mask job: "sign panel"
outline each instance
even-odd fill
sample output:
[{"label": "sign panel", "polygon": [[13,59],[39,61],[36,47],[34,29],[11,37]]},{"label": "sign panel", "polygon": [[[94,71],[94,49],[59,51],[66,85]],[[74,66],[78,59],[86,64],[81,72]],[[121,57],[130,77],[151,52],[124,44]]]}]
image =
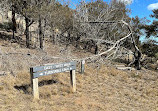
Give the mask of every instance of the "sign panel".
[{"label": "sign panel", "polygon": [[53,64],[42,66],[33,67],[33,72],[36,72],[45,70],[49,70],[61,68],[65,67],[76,66],[76,62],[72,61],[74,62],[63,63],[55,64]]},{"label": "sign panel", "polygon": [[33,73],[33,78],[37,78],[37,77],[49,75],[57,73],[65,72],[66,71],[75,70],[76,68],[76,66],[72,66],[70,67],[65,67],[57,69],[51,70],[47,70],[39,72]]},{"label": "sign panel", "polygon": [[56,64],[41,66],[33,67],[33,78],[37,78],[41,76],[51,75],[52,74],[59,73],[67,71],[75,70],[76,68],[76,62],[70,62],[68,63],[64,63]]},{"label": "sign panel", "polygon": [[76,66],[76,62],[68,62],[68,63],[52,64],[43,66],[39,66],[31,68],[30,69],[31,82],[33,93],[35,99],[39,99],[38,81],[38,77],[43,76],[49,75],[51,74],[63,72],[68,71],[70,71],[70,78],[71,88],[72,92],[76,92],[76,78],[75,74]]}]

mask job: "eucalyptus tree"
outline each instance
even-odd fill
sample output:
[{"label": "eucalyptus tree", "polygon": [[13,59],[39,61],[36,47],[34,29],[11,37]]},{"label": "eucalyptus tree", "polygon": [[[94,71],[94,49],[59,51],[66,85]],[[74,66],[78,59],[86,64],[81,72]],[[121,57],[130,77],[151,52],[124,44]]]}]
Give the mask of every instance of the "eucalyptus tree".
[{"label": "eucalyptus tree", "polygon": [[61,33],[70,28],[71,26],[72,28],[72,11],[68,6],[66,3],[62,5],[62,4],[55,0],[33,0],[31,1],[32,7],[30,8],[30,12],[32,13],[31,17],[34,21],[38,23],[38,29],[40,45],[40,48],[43,49],[44,36],[49,36],[53,35],[54,36],[55,31],[53,30],[57,29],[60,30]]},{"label": "eucalyptus tree", "polygon": [[66,2],[65,1],[62,5],[60,2],[56,1],[54,5],[51,9],[53,10],[47,13],[49,13],[46,20],[47,20],[47,23],[50,29],[52,34],[52,38],[55,44],[56,37],[56,33],[55,29],[59,30],[57,31],[61,33],[60,34],[61,37],[64,33],[65,32],[71,33],[70,32],[71,30],[69,29],[72,29],[73,25],[73,10],[69,8],[69,4]]},{"label": "eucalyptus tree", "polygon": [[[133,34],[134,33],[131,26],[130,25],[130,20],[128,14],[129,10],[126,7],[124,3],[118,2],[114,0],[110,2],[112,3],[108,4],[102,0],[96,0],[98,1],[88,3],[88,4],[83,1],[78,6],[76,10],[76,12],[74,16],[74,27],[77,28],[81,36],[80,38],[83,40],[88,39],[90,39],[96,42],[97,46],[101,45],[99,44],[104,44],[104,47],[100,48],[97,48],[99,53],[96,55],[91,57],[83,58],[86,59],[94,59],[97,57],[104,55],[106,56],[106,59],[111,59],[120,58],[126,54],[131,53],[134,55],[135,59],[133,63],[137,66],[137,69],[140,69],[140,63],[141,53],[137,46],[136,46]],[[131,50],[131,48],[124,43],[128,40],[128,42],[129,40],[132,47],[133,45],[134,49],[135,50]]]},{"label": "eucalyptus tree", "polygon": [[158,35],[157,31],[158,33],[158,20],[157,22],[158,18],[158,9],[156,9],[152,11],[154,13],[151,15],[150,16],[155,19],[152,23],[153,24],[148,25],[144,25],[143,28],[144,28],[146,33],[146,37],[149,38],[152,36],[156,39],[157,39]]},{"label": "eucalyptus tree", "polygon": [[14,36],[16,31],[17,31],[16,26],[15,13],[16,13],[15,10],[15,2],[17,1],[13,0],[0,0],[0,4],[1,10],[3,13],[6,12],[8,16],[8,12],[11,11],[12,11],[12,30],[13,34],[12,39],[13,39],[16,37]]},{"label": "eucalyptus tree", "polygon": [[32,20],[30,14],[31,16],[30,8],[32,7],[31,0],[1,0],[1,4],[3,4],[3,7],[2,8],[8,11],[12,11],[12,16],[13,30],[12,28],[13,32],[13,37],[14,39],[14,34],[16,31],[16,23],[15,14],[18,14],[24,17],[25,19],[26,26],[25,29],[26,41],[26,45],[29,49],[30,47],[30,42],[31,40],[29,36],[29,29],[30,25],[35,21]]},{"label": "eucalyptus tree", "polygon": [[26,47],[29,48],[30,48],[31,44],[31,38],[29,34],[29,27],[35,22],[39,24],[39,34],[40,44],[40,48],[43,48],[43,37],[42,22],[43,24],[44,20],[46,21],[50,21],[46,19],[48,15],[48,13],[53,12],[53,8],[52,8],[55,2],[55,0],[1,0],[0,2],[3,9],[7,10],[8,11],[12,11],[12,15],[13,31],[13,37],[14,39],[14,34],[16,31],[16,23],[15,14],[18,14],[24,17],[25,19],[25,27],[26,43]]},{"label": "eucalyptus tree", "polygon": [[38,32],[40,44],[40,48],[43,49],[44,31],[45,32],[46,29],[45,29],[48,25],[48,21],[50,20],[49,17],[51,12],[53,12],[55,1],[56,0],[32,0],[31,3],[32,7],[30,8],[30,12],[32,12],[31,16],[33,20],[37,22],[38,24]]}]

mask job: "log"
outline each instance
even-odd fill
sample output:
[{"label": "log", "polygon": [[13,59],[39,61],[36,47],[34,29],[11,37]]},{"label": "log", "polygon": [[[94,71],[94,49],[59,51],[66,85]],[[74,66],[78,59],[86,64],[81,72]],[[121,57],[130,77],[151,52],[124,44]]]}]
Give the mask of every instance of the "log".
[{"label": "log", "polygon": [[116,67],[117,69],[122,70],[136,70],[134,68],[130,67]]}]

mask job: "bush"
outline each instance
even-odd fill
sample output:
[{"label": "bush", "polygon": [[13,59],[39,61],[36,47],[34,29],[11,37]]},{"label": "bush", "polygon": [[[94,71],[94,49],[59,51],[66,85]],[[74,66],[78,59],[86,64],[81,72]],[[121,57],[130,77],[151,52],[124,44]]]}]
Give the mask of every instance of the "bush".
[{"label": "bush", "polygon": [[13,25],[12,22],[3,22],[5,23],[0,23],[0,28],[5,30],[8,31],[12,30]]},{"label": "bush", "polygon": [[150,43],[145,43],[141,46],[141,50],[143,54],[145,54],[150,57],[155,57],[155,55],[158,51],[158,45],[157,45],[153,43],[152,43],[148,42]]},{"label": "bush", "polygon": [[155,55],[155,57],[158,61],[158,51]]}]

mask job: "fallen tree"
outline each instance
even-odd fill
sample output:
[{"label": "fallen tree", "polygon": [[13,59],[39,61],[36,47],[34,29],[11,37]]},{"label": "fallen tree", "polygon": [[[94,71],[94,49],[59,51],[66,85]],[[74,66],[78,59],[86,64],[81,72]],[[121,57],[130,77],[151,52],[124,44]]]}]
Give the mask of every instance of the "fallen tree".
[{"label": "fallen tree", "polygon": [[[82,59],[84,60],[95,60],[99,58],[104,55],[106,59],[116,59],[125,54],[124,52],[126,51],[126,55],[127,54],[132,52],[134,56],[134,60],[129,65],[129,66],[133,64],[135,65],[135,66],[138,70],[140,69],[140,65],[141,53],[137,46],[135,42],[135,37],[134,39],[132,28],[130,25],[130,20],[129,18],[124,11],[126,11],[125,6],[125,4],[119,2],[117,3],[113,3],[112,1],[111,5],[107,5],[106,2],[98,1],[87,4],[83,1],[76,9],[77,11],[74,16],[74,29],[78,29],[77,30],[78,35],[80,35],[80,39],[78,40],[83,40],[90,39],[96,41],[96,50],[97,54],[89,57],[83,58]],[[101,51],[99,51],[98,45],[102,43],[103,42],[105,42],[108,48],[105,49]],[[128,44],[130,43],[132,47],[126,46],[125,43]],[[80,61],[81,59],[76,59],[78,60],[76,61]]]}]

